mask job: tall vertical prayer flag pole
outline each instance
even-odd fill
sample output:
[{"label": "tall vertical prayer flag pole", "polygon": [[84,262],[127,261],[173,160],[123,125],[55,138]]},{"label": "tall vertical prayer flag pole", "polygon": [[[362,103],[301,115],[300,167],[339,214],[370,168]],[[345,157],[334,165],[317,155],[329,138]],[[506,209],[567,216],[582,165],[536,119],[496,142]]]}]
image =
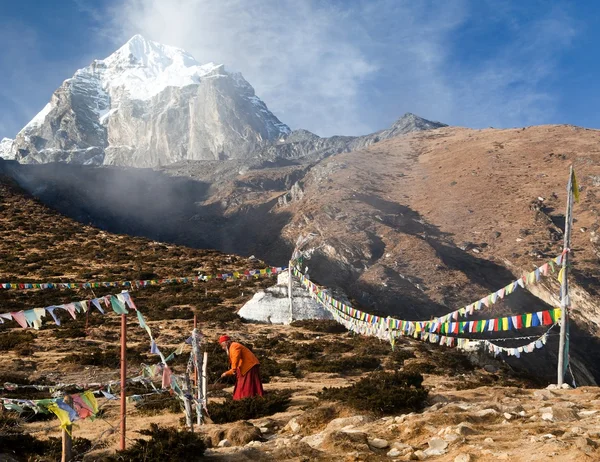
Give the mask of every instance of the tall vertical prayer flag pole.
[{"label": "tall vertical prayer flag pole", "polygon": [[566,369],[568,365],[568,346],[565,350],[565,342],[568,330],[568,310],[570,303],[568,292],[568,267],[570,239],[572,224],[572,211],[574,194],[578,199],[579,192],[572,165],[571,164],[567,191],[568,193],[565,220],[565,228],[562,261],[562,268],[560,272],[562,276],[560,293],[561,311],[560,340],[559,347],[557,377],[557,382],[558,386],[562,386]]},{"label": "tall vertical prayer flag pole", "polygon": [[121,413],[120,428],[121,432],[120,439],[120,450],[125,450],[126,442],[125,443],[126,437],[126,331],[127,327],[125,314],[121,314],[121,398],[120,415]]},{"label": "tall vertical prayer flag pole", "polygon": [[290,323],[294,320],[293,317],[293,306],[292,285],[292,276],[293,272],[292,268],[293,262],[294,261],[290,260],[288,266],[289,275],[288,284],[289,306]]}]

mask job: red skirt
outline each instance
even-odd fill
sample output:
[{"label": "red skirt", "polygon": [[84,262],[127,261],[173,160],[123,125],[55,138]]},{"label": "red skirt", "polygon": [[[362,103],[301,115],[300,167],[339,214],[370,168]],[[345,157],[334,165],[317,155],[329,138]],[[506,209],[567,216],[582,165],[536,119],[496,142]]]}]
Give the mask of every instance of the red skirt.
[{"label": "red skirt", "polygon": [[262,383],[260,377],[259,365],[255,365],[243,376],[238,368],[236,372],[236,382],[233,393],[233,401],[256,396],[263,396],[264,392]]}]

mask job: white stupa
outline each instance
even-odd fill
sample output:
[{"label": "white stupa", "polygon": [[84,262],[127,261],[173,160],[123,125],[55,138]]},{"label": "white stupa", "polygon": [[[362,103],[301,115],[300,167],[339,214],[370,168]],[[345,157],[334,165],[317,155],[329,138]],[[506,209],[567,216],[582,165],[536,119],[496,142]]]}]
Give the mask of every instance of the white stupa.
[{"label": "white stupa", "polygon": [[308,291],[293,277],[292,293],[293,297],[293,312],[290,314],[290,307],[288,295],[288,283],[289,273],[286,271],[279,274],[276,285],[259,292],[240,309],[238,313],[240,317],[249,321],[277,324],[289,324],[291,320],[320,319],[333,319],[332,315],[319,303],[311,297]]}]

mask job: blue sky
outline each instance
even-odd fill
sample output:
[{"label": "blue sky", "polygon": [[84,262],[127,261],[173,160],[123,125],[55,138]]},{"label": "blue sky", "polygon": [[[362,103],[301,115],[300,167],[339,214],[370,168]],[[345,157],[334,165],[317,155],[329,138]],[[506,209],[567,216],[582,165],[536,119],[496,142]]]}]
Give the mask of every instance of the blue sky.
[{"label": "blue sky", "polygon": [[442,1],[360,0],[56,0],[50,2],[5,0],[0,18],[0,137],[12,137],[48,102],[53,91],[77,69],[86,66],[95,58],[104,58],[137,32],[155,41],[185,48],[201,62],[225,63],[227,69],[241,71],[273,112],[292,128],[306,128],[322,136],[365,134],[388,126],[406,111],[450,124],[479,128],[565,123],[600,129],[600,82],[596,47],[600,40],[600,4],[593,1],[529,1],[453,0]]}]

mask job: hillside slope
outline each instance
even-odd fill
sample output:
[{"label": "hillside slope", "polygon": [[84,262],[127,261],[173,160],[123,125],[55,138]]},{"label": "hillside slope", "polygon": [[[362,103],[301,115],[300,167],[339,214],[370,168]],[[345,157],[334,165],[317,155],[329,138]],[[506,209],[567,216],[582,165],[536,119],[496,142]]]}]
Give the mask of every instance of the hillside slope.
[{"label": "hillside slope", "polygon": [[[566,461],[598,457],[598,414],[600,407],[597,389],[585,387],[575,390],[532,390],[544,383],[539,378],[518,376],[505,364],[488,357],[476,359],[475,366],[459,351],[408,339],[399,339],[393,352],[385,342],[344,332],[331,324],[303,323],[293,326],[243,324],[234,313],[258,287],[272,284],[268,279],[225,281],[216,279],[202,284],[158,285],[136,290],[132,294],[163,351],[175,351],[190,334],[193,313],[197,314],[209,356],[209,403],[218,403],[233,390],[214,385],[228,365],[215,339],[225,331],[253,348],[259,358],[267,392],[292,394],[288,408],[245,423],[208,424],[196,429],[213,448],[206,451],[207,460],[223,461],[266,460],[390,460],[389,452],[404,461],[422,457],[445,462],[461,456],[483,460],[545,460],[556,455]],[[1,253],[0,280],[13,282],[113,280],[168,277],[236,270],[262,266],[259,262],[208,250],[196,250],[102,231],[58,215],[21,190],[11,179],[0,177]],[[40,331],[24,331],[11,321],[0,325],[0,383],[40,384],[105,382],[119,378],[119,317],[109,313],[103,316],[94,311],[75,320],[63,315],[60,328],[47,320]],[[332,400],[318,393],[325,387],[351,387],[363,378],[376,377],[381,370],[423,375],[429,398],[421,404],[382,417],[377,409],[357,410],[351,400]],[[57,418],[24,414],[20,419],[7,410],[0,415],[2,442],[0,458],[52,460],[57,450],[47,439],[61,435]],[[119,403],[101,399],[102,413],[99,419],[79,421],[73,432],[76,439],[75,452],[81,460],[111,460],[118,445]],[[128,446],[132,446],[138,432],[153,423],[181,429],[182,411],[176,399],[162,394],[155,399],[132,400],[127,406]],[[113,288],[49,290],[0,290],[2,308],[12,311],[100,296],[120,290]],[[148,337],[133,318],[128,321],[128,377],[137,376],[144,364],[153,364]],[[3,388],[2,397],[37,399],[48,397],[48,390]],[[186,367],[188,350],[172,361],[173,372],[179,375]],[[260,435],[247,444],[239,427],[250,428]],[[213,447],[225,435],[232,435],[232,447]],[[130,385],[128,395],[150,392],[148,388]],[[535,457],[522,451],[524,445],[535,450]]]},{"label": "hillside slope", "polygon": [[[581,190],[581,202],[574,207],[575,221],[572,250],[572,296],[575,325],[572,353],[583,383],[595,383],[600,377],[597,365],[587,360],[589,351],[598,352],[599,302],[598,194],[600,186],[599,132],[570,126],[541,126],[507,130],[476,130],[448,127],[382,140],[360,151],[342,152],[317,161],[291,161],[287,165],[247,170],[236,164],[187,164],[154,171],[81,168],[76,166],[20,166],[4,162],[1,167],[46,202],[81,221],[94,223],[107,229],[263,258],[279,266],[286,263],[298,235],[316,234],[311,244],[318,249],[308,263],[312,276],[325,285],[342,287],[356,302],[374,312],[389,313],[409,319],[424,319],[457,309],[494,291],[561,252],[568,167],[573,163]],[[482,313],[482,317],[537,311],[557,304],[558,282],[549,277],[533,288],[535,294],[523,290]],[[545,365],[536,371],[552,381],[554,367]]]}]

